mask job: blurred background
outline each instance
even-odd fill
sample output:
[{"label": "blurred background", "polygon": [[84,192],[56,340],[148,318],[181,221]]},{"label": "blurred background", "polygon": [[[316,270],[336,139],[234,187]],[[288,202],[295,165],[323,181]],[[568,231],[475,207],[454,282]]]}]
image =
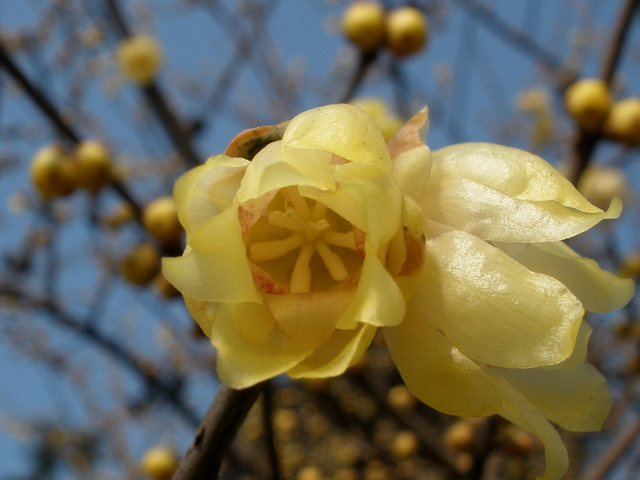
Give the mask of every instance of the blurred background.
[{"label": "blurred background", "polygon": [[[182,300],[159,273],[159,257],[181,254],[181,233],[168,199],[177,176],[223,150],[234,135],[244,129],[282,122],[311,107],[349,101],[364,107],[388,136],[423,105],[429,106],[431,125],[427,144],[433,149],[470,140],[520,147],[540,155],[566,174],[593,203],[605,209],[614,195],[624,198],[624,214],[573,240],[571,246],[609,270],[634,278],[640,274],[639,206],[640,163],[640,15],[636,0],[430,0],[373,2],[387,16],[401,10],[404,20],[387,24],[387,44],[372,42],[369,5],[343,0],[0,0],[0,473],[0,479],[170,479],[174,457],[183,455],[217,390],[215,351],[188,314]],[[272,381],[242,427],[223,470],[222,478],[322,480],[446,479],[530,479],[543,472],[542,448],[537,439],[497,418],[461,420],[428,409],[406,390],[385,349],[374,346],[346,375],[331,380],[295,382],[283,377]],[[562,433],[573,461],[567,479],[634,479],[640,477],[640,326],[635,298],[623,311],[592,317],[591,361],[609,378],[616,404],[601,433]]]}]

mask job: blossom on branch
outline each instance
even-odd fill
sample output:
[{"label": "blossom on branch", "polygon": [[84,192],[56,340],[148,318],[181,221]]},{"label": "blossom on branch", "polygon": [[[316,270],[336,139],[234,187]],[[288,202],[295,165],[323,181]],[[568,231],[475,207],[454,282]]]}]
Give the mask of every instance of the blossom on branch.
[{"label": "blossom on branch", "polygon": [[499,414],[541,438],[546,447],[546,479],[559,478],[567,468],[567,455],[560,438],[547,419],[574,431],[599,429],[612,400],[604,378],[585,360],[590,327],[583,321],[585,310],[603,313],[625,305],[633,295],[633,283],[600,270],[594,261],[580,257],[561,241],[585,231],[603,219],[617,217],[622,209],[618,199],[605,212],[587,202],[568,181],[539,157],[519,150],[488,144],[459,144],[431,153],[424,143],[428,126],[426,108],[404,125],[388,145],[369,116],[352,105],[333,105],[304,112],[286,124],[247,131],[236,137],[224,155],[214,157],[179,178],[174,193],[178,214],[188,236],[184,256],[163,260],[165,277],[182,292],[190,312],[218,350],[218,377],[230,387],[244,388],[284,372],[292,378],[337,376],[358,360],[379,329],[407,386],[423,402],[445,413],[469,417]]}]

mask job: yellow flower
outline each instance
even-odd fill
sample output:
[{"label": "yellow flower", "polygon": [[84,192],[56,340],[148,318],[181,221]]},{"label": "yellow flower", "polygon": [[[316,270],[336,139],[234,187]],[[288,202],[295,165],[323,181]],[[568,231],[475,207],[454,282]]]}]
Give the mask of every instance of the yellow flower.
[{"label": "yellow flower", "polygon": [[143,85],[148,85],[154,78],[163,61],[163,56],[161,47],[154,38],[146,35],[137,35],[121,41],[117,48],[116,57],[122,74],[127,78]]},{"label": "yellow flower", "polygon": [[618,217],[622,204],[616,198],[606,213],[587,202],[568,181],[539,157],[519,150],[488,144],[459,144],[431,153],[424,143],[428,127],[426,108],[405,124],[387,145],[372,121],[359,107],[337,104],[304,112],[288,124],[245,132],[233,141],[225,155],[215,157],[179,178],[174,191],[179,216],[187,233],[187,247],[182,257],[164,260],[164,274],[183,294],[190,311],[218,350],[218,374],[224,383],[239,389],[285,372],[292,378],[338,376],[361,356],[379,327],[407,387],[423,402],[445,413],[471,417],[499,414],[540,437],[546,446],[546,479],[557,479],[567,470],[567,453],[550,421],[570,430],[598,430],[610,407],[611,397],[604,378],[585,360],[590,327],[583,321],[585,310],[604,312],[621,307],[633,296],[633,283],[601,270],[594,261],[580,257],[561,241],[585,231],[603,219]]},{"label": "yellow flower", "polygon": [[[187,247],[182,257],[163,260],[165,277],[183,293],[190,311],[217,349],[219,378],[234,388],[243,388],[285,372],[293,378],[337,376],[357,360],[370,343],[378,327],[400,324],[405,315],[405,299],[411,295],[422,262],[424,219],[417,204],[402,192],[395,175],[402,165],[399,161],[393,173],[390,153],[375,123],[361,109],[350,105],[334,105],[299,114],[285,127],[247,132],[233,142],[228,154],[214,157],[177,180],[174,192],[178,214],[187,234]],[[429,149],[422,142],[415,148],[419,158],[404,173],[426,181],[430,160]],[[261,149],[251,161],[237,157],[262,135],[280,138]]]}]

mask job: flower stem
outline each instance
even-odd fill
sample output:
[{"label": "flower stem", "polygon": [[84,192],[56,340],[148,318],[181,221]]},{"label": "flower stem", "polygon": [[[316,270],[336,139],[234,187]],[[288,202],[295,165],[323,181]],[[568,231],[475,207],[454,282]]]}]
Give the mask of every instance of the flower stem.
[{"label": "flower stem", "polygon": [[172,480],[208,480],[217,479],[222,462],[239,428],[263,389],[265,384],[261,383],[243,390],[237,390],[221,385],[215,398],[198,429],[192,444],[181,461]]}]

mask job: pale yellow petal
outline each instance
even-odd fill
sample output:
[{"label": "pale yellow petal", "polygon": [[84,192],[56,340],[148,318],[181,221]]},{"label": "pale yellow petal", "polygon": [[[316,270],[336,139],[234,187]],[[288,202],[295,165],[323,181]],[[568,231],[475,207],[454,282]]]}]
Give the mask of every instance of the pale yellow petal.
[{"label": "pale yellow petal", "polygon": [[428,183],[418,200],[428,218],[467,232],[484,239],[507,242],[545,242],[561,240],[578,234],[590,228],[605,218],[615,218],[622,212],[620,199],[615,199],[608,212],[604,212],[589,203],[570,183],[548,164],[538,157],[520,150],[489,144],[463,144],[445,148],[433,153],[433,166]]},{"label": "pale yellow petal", "polygon": [[471,235],[428,221],[425,263],[420,284],[414,296],[420,298],[429,308],[426,313],[428,321],[445,335],[451,343],[472,359],[492,365],[514,368],[525,368],[559,363],[572,353],[579,327],[584,311],[580,302],[565,286],[552,277],[531,272],[500,250]]},{"label": "pale yellow petal", "polygon": [[230,158],[223,155],[208,158],[206,163],[190,170],[183,175],[176,181],[173,192],[179,219],[189,234],[195,229],[230,206],[240,185],[240,181],[249,162],[243,159]]},{"label": "pale yellow petal", "polygon": [[283,139],[284,148],[316,149],[329,152],[352,162],[374,164],[386,172],[391,171],[391,164],[389,154],[383,136],[371,118],[361,109],[355,106],[346,104],[340,104],[316,108],[302,113],[291,120],[284,134]]},{"label": "pale yellow petal", "polygon": [[314,349],[323,345],[334,331],[336,324],[354,297],[355,288],[323,291],[291,295],[267,295],[264,300],[277,321],[280,329],[285,335],[300,344]]},{"label": "pale yellow petal", "polygon": [[629,279],[623,279],[609,272],[602,270],[594,260],[587,258],[581,257],[563,242],[540,243],[521,245],[497,244],[495,245],[508,253],[516,260],[532,271],[549,275],[559,280],[568,287],[571,292],[578,297],[586,310],[601,313],[611,311],[622,307],[628,303],[633,296],[635,288],[633,280]]},{"label": "pale yellow petal", "polygon": [[565,369],[536,368],[532,369],[505,369],[499,368],[495,370],[510,382],[512,386],[523,395],[547,418],[563,428],[574,431],[594,431],[600,429],[611,408],[612,402],[611,392],[605,379],[595,367],[587,363],[582,363],[574,367]]},{"label": "pale yellow petal", "polygon": [[397,185],[391,177],[375,166],[352,163],[336,167],[334,176],[340,187],[335,192],[328,194],[321,194],[310,189],[301,188],[301,194],[308,196],[324,204],[358,228],[366,232],[367,236],[375,238],[376,246],[382,245],[389,241],[396,232],[400,224],[402,204],[402,195]]},{"label": "pale yellow petal", "polygon": [[388,147],[392,161],[392,174],[400,186],[401,192],[414,198],[424,189],[431,170],[431,151],[425,143],[429,126],[428,115],[428,109],[425,107],[405,124],[400,129],[388,144]]},{"label": "pale yellow petal", "polygon": [[340,330],[336,329],[326,342],[311,355],[286,372],[291,378],[322,378],[340,375],[349,367],[358,361],[373,339],[377,328],[366,324],[361,324],[353,330]]},{"label": "pale yellow petal", "polygon": [[337,328],[348,329],[355,328],[358,323],[365,323],[375,326],[387,326],[396,325],[402,322],[405,312],[405,300],[401,290],[375,255],[368,255],[365,259],[356,292],[349,306],[336,325]]},{"label": "pale yellow petal", "polygon": [[253,283],[253,277],[248,263],[237,217],[237,208],[231,207],[226,210],[203,225],[191,239],[191,245],[180,258],[164,258],[162,262],[164,276],[182,293],[200,301],[221,302],[262,301]]},{"label": "pale yellow petal", "polygon": [[[302,346],[285,335],[277,328],[269,328],[276,325],[276,321],[265,304],[251,303],[225,303],[220,306],[212,329],[211,342],[217,350],[217,372],[220,380],[228,386],[238,389],[245,388],[285,372],[311,354],[313,350]],[[256,325],[261,323],[262,336],[252,336]],[[268,330],[268,335],[263,334]]]},{"label": "pale yellow petal", "polygon": [[283,154],[282,142],[278,141],[268,145],[258,153],[248,167],[237,194],[238,201],[242,204],[250,200],[256,199],[272,191],[291,185],[308,186],[321,190],[332,190],[336,187],[330,163],[331,155],[326,152],[310,149],[304,150],[296,149]]},{"label": "pale yellow petal", "polygon": [[192,298],[187,295],[183,295],[185,303],[189,312],[192,317],[199,325],[203,332],[207,337],[211,337],[211,333],[218,309],[220,305],[219,303],[212,303],[204,301],[199,301]]},{"label": "pale yellow petal", "polygon": [[484,370],[503,398],[503,410],[497,413],[513,423],[535,435],[543,442],[545,449],[545,459],[546,467],[543,476],[538,480],[559,480],[566,473],[569,463],[566,449],[558,433],[535,406],[533,405],[504,378],[492,369],[488,368]]},{"label": "pale yellow petal", "polygon": [[405,383],[414,395],[429,406],[447,414],[470,417],[485,416],[493,414],[500,410],[501,400],[496,390],[476,364],[462,354],[437,330],[430,325],[426,318],[430,306],[424,299],[415,294],[407,304],[407,313],[403,322],[398,326],[382,328],[383,335],[395,363]]}]

